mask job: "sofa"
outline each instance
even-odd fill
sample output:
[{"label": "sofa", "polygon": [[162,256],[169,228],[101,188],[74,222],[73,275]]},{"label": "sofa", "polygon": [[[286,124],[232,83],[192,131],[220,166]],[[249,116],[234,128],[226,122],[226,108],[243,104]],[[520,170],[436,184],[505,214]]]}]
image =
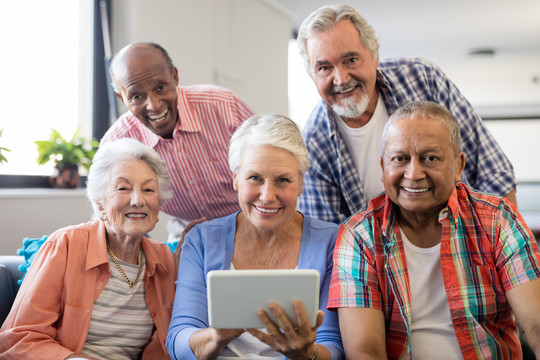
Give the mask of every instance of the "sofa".
[{"label": "sofa", "polygon": [[10,310],[16,295],[20,286],[17,281],[23,277],[23,273],[19,268],[25,261],[23,256],[13,255],[0,255],[0,324],[3,324]]}]

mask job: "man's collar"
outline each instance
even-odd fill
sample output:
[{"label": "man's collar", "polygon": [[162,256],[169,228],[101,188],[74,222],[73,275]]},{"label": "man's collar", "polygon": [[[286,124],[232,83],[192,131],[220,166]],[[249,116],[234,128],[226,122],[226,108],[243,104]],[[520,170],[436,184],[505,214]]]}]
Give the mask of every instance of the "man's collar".
[{"label": "man's collar", "polygon": [[384,73],[377,67],[377,72],[376,87],[378,88],[379,94],[382,98],[387,111],[389,115],[396,111],[399,107],[394,97],[392,89],[389,82]]},{"label": "man's collar", "polygon": [[397,209],[397,205],[396,205],[390,200],[389,196],[385,192],[384,197],[385,203],[384,207],[382,227],[383,233],[388,236],[383,237],[389,240],[391,237],[393,227],[397,220],[396,213]]},{"label": "man's collar", "polygon": [[176,131],[191,132],[201,132],[201,122],[196,112],[192,110],[189,101],[188,97],[183,88],[179,86],[177,89],[178,97],[178,113],[179,119],[176,126],[173,135]]},{"label": "man's collar", "polygon": [[461,186],[458,182],[454,187],[449,199],[446,207],[442,209],[439,213],[439,222],[448,217],[455,222],[457,221],[460,212],[457,188]]},{"label": "man's collar", "polygon": [[[397,212],[398,206],[390,200],[387,194],[385,194],[385,202],[382,226],[383,231],[386,235],[392,234],[392,230],[397,222]],[[438,218],[439,222],[447,218],[456,222],[458,218],[459,214],[459,205],[457,191],[456,187],[461,185],[455,185],[446,206],[439,211]],[[386,237],[390,239],[390,236]]]}]

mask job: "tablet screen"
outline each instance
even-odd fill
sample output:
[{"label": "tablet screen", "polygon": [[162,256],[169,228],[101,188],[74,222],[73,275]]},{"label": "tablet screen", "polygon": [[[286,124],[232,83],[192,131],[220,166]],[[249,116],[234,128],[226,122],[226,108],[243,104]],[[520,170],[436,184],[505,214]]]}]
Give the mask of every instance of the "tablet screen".
[{"label": "tablet screen", "polygon": [[319,272],[312,269],[296,269],[284,270],[218,270],[210,271],[207,275],[207,290],[209,326],[218,329],[230,329],[259,328],[263,327],[256,313],[260,309],[265,310],[272,320],[277,322],[268,309],[268,302],[276,302],[283,308],[292,323],[296,326],[296,321],[292,307],[292,300],[297,299],[302,301],[308,315],[311,326],[315,326],[317,313],[319,305]]}]

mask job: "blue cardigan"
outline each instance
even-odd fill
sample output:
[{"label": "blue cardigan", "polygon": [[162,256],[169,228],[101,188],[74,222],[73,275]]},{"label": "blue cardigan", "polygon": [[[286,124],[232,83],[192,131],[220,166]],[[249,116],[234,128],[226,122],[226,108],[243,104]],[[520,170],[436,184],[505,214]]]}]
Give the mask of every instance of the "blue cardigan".
[{"label": "blue cardigan", "polygon": [[[208,327],[206,275],[210,270],[219,270],[230,269],[233,255],[237,212],[231,215],[199,224],[189,231],[186,236],[182,251],[173,312],[167,339],[167,348],[172,359],[196,359],[189,345],[189,339],[194,332]],[[336,224],[325,222],[304,215],[303,230],[298,265],[298,269],[317,269],[320,274],[320,291],[319,306],[325,313],[324,321],[317,331],[316,342],[325,346],[330,352],[333,359],[343,359],[343,349],[338,324],[337,313],[326,310],[332,267],[332,256],[338,228]]]}]

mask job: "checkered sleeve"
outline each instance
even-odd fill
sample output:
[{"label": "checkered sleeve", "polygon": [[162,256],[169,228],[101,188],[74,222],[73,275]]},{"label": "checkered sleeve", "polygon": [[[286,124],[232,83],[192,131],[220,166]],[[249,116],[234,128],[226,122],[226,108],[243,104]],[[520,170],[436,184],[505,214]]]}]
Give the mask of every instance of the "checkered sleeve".
[{"label": "checkered sleeve", "polygon": [[502,284],[506,291],[514,287],[529,281],[540,277],[540,256],[535,238],[523,219],[519,212],[515,211],[515,207],[504,200],[502,200],[499,205],[496,218],[496,236],[498,235],[496,250],[497,267]]},{"label": "checkered sleeve", "polygon": [[350,214],[344,203],[337,173],[339,157],[327,133],[325,122],[326,115],[322,105],[321,105],[313,111],[302,133],[308,150],[311,167],[304,176],[303,187],[303,191],[298,202],[298,209],[305,214],[322,220],[339,224],[345,220]]},{"label": "checkered sleeve", "polygon": [[329,293],[328,309],[334,309],[348,307],[356,307],[382,309],[382,300],[375,262],[375,258],[371,240],[375,235],[372,231],[368,220],[364,220],[361,224],[351,225],[356,222],[355,215],[344,224],[340,226],[336,242],[333,259],[334,263]]}]

